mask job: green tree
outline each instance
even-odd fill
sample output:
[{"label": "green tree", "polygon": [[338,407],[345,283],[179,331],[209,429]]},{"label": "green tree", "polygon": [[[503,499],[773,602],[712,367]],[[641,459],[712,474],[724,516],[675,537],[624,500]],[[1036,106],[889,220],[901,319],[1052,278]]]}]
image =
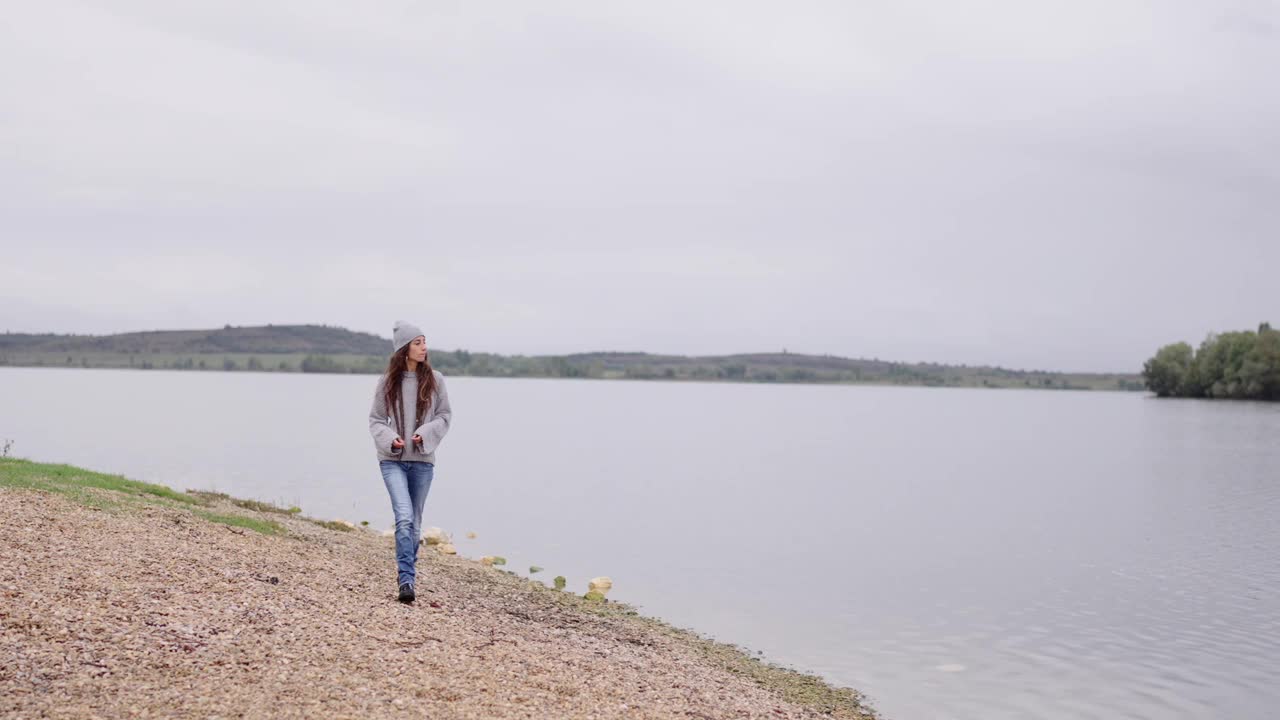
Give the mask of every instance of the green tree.
[{"label": "green tree", "polygon": [[1197,378],[1199,387],[1204,396],[1214,398],[1245,398],[1245,384],[1241,375],[1246,357],[1252,349],[1257,337],[1255,333],[1247,331],[1221,333],[1207,339],[1196,356]]},{"label": "green tree", "polygon": [[1170,394],[1192,397],[1280,400],[1280,334],[1267,323],[1261,323],[1257,331],[1240,331],[1209,335],[1201,345],[1183,374],[1177,390],[1171,390],[1170,385],[1186,355],[1183,350],[1173,353],[1171,345],[1164,348],[1144,366],[1144,378],[1148,387],[1161,395]]},{"label": "green tree", "polygon": [[303,373],[341,373],[347,371],[334,358],[321,355],[308,355],[302,360],[300,368]]},{"label": "green tree", "polygon": [[1271,329],[1268,323],[1263,323],[1260,327],[1254,344],[1244,358],[1239,377],[1247,397],[1268,400],[1280,400],[1280,331]]},{"label": "green tree", "polygon": [[1160,397],[1176,396],[1182,392],[1193,362],[1193,350],[1189,344],[1183,342],[1165,346],[1143,365],[1143,375],[1147,388]]},{"label": "green tree", "polygon": [[546,373],[553,377],[572,377],[574,374],[574,370],[570,365],[566,358],[562,356],[557,356],[550,358],[547,362]]}]

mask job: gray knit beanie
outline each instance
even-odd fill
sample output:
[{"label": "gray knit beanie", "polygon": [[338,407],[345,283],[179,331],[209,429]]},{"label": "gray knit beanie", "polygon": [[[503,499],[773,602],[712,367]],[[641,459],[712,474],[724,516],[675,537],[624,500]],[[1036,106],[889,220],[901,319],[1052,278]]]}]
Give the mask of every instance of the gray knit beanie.
[{"label": "gray knit beanie", "polygon": [[418,327],[405,321],[396,321],[393,332],[393,353],[398,351],[410,343],[414,338],[424,335]]}]

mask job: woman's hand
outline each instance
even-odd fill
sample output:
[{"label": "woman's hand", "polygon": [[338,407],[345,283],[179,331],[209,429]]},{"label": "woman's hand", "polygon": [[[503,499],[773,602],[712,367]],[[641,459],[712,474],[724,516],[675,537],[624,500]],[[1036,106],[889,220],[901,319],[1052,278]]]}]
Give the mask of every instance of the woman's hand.
[{"label": "woman's hand", "polygon": [[404,442],[401,438],[397,437],[392,441],[392,449],[397,450],[403,449],[404,445]]},{"label": "woman's hand", "polygon": [[423,442],[422,436],[415,434],[411,439],[414,445],[421,447]]}]

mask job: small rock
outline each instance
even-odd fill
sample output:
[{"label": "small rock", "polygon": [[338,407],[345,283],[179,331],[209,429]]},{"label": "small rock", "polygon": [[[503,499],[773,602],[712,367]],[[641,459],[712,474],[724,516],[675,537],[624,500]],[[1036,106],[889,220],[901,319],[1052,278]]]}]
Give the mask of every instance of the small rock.
[{"label": "small rock", "polygon": [[450,555],[456,555],[457,553],[456,548],[451,544],[446,543],[442,544],[435,545],[437,551],[443,554]]},{"label": "small rock", "polygon": [[603,597],[611,589],[613,584],[611,578],[604,576],[592,578],[589,582],[589,593],[594,593],[598,592]]},{"label": "small rock", "polygon": [[449,535],[439,527],[430,527],[425,530],[422,536],[422,541],[428,545],[446,545],[450,544],[451,540]]}]

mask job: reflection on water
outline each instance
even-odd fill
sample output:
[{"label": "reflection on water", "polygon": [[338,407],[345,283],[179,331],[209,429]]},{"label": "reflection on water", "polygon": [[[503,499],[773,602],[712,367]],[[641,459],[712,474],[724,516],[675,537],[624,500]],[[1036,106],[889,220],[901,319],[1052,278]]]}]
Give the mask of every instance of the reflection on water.
[{"label": "reflection on water", "polygon": [[[648,612],[865,691],[891,718],[1272,718],[1280,704],[1280,571],[1273,555],[1280,539],[1280,406],[1155,400],[1132,394],[451,378],[456,427],[443,444],[425,522],[452,529],[464,555],[503,554],[516,569],[540,564],[581,592],[592,575],[611,574],[615,596]],[[390,514],[364,424],[374,377],[19,369],[0,369],[0,437],[14,438],[21,456],[80,464],[179,487],[207,488],[300,506],[310,514],[388,525]]]}]

